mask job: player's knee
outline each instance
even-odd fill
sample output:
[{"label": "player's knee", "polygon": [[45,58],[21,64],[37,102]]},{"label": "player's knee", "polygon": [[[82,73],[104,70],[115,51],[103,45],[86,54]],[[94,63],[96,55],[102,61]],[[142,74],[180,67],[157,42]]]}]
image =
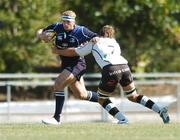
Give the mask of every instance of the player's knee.
[{"label": "player's knee", "polygon": [[65,86],[64,86],[62,82],[60,82],[56,81],[54,85],[54,90],[56,91],[63,90]]},{"label": "player's knee", "polygon": [[136,89],[137,88],[134,88],[128,91],[124,91],[125,95],[128,99],[129,100],[133,102],[136,102],[136,100],[138,96]]}]

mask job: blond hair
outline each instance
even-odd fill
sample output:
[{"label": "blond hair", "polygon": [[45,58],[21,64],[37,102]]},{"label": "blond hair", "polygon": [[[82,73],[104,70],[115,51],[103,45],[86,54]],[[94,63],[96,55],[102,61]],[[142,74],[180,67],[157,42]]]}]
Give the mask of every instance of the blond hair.
[{"label": "blond hair", "polygon": [[66,10],[68,11],[64,11],[62,14],[62,16],[70,16],[74,18],[76,18],[76,16],[75,12],[71,10]]},{"label": "blond hair", "polygon": [[105,37],[114,38],[115,34],[115,30],[113,26],[109,25],[105,25],[105,27],[104,25],[100,31],[100,36]]}]

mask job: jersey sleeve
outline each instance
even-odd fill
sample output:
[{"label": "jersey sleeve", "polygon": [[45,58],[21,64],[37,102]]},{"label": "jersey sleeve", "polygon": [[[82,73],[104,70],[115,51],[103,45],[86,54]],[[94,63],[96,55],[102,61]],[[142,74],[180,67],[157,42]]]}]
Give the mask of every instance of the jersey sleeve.
[{"label": "jersey sleeve", "polygon": [[52,24],[51,24],[43,29],[43,31],[50,30],[51,30],[55,31],[58,24],[59,23],[54,23]]},{"label": "jersey sleeve", "polygon": [[90,39],[96,36],[97,36],[97,34],[89,30],[88,28],[84,27],[83,26],[82,32],[83,30],[83,35]]},{"label": "jersey sleeve", "polygon": [[80,46],[76,48],[75,47],[75,52],[80,56],[85,56],[91,53],[93,45],[94,44],[90,42],[82,46]]}]

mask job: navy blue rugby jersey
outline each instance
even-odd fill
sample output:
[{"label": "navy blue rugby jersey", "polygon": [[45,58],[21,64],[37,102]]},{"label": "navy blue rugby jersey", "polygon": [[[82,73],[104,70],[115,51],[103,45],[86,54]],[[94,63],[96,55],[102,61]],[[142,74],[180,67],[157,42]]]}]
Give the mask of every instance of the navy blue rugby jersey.
[{"label": "navy blue rugby jersey", "polygon": [[[63,49],[71,47],[73,47],[75,48],[84,43],[88,41],[92,38],[96,36],[97,34],[91,31],[85,27],[83,26],[75,25],[75,28],[73,30],[69,31],[65,31],[62,23],[53,23],[44,29],[44,31],[50,29],[56,32],[55,43],[58,48]],[[62,65],[70,65],[75,63],[73,62],[79,61],[77,60],[81,58],[78,56],[72,57],[60,56],[62,61]]]}]

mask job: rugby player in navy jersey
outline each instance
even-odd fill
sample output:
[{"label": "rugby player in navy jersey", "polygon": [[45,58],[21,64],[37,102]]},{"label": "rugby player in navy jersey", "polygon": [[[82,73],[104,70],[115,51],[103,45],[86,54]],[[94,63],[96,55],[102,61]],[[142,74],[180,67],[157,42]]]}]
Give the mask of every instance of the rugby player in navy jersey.
[{"label": "rugby player in navy jersey", "polygon": [[[64,92],[64,88],[67,86],[70,88],[73,93],[74,96],[80,99],[84,100],[88,100],[93,102],[97,102],[98,98],[98,94],[96,92],[88,91],[85,89],[83,78],[81,77],[84,73],[86,68],[85,58],[78,56],[68,57],[60,55],[59,56],[61,59],[61,72],[55,81],[54,88],[54,92],[56,100],[55,112],[53,117],[45,120],[42,120],[43,123],[48,124],[58,125],[61,124],[60,119],[65,98]],[[51,42],[53,37],[52,34],[54,35],[54,42],[58,50],[59,49],[65,49],[71,47],[75,47],[75,48],[84,43],[88,41],[92,38],[96,36],[96,33],[95,33],[91,31],[87,28],[86,27],[77,25],[75,22],[76,15],[75,12],[69,10],[64,12],[63,11],[61,18],[62,22],[54,23],[42,29],[39,29],[37,33],[38,38],[46,42],[46,43]]]},{"label": "rugby player in navy jersey", "polygon": [[[169,123],[170,119],[168,113],[167,107],[161,107],[154,102],[146,96],[138,94],[136,88],[134,84],[132,75],[130,69],[128,65],[128,62],[121,54],[120,46],[114,38],[114,34],[115,32],[113,27],[109,25],[107,25],[102,28],[100,33],[100,37],[96,37],[94,38],[88,43],[83,46],[76,48],[69,48],[65,50],[57,50],[55,46],[52,49],[53,53],[66,56],[84,56],[90,53],[92,53],[96,61],[103,71],[101,72],[102,76],[99,86],[98,91],[99,97],[98,102],[112,115],[116,118],[117,118],[119,112],[117,108],[113,105],[109,97],[114,90],[117,84],[119,83],[122,87],[125,94],[129,100],[133,102],[138,103],[158,113],[162,119],[164,123]],[[119,122],[122,124],[123,120]],[[120,115],[122,119],[122,115]]]}]

